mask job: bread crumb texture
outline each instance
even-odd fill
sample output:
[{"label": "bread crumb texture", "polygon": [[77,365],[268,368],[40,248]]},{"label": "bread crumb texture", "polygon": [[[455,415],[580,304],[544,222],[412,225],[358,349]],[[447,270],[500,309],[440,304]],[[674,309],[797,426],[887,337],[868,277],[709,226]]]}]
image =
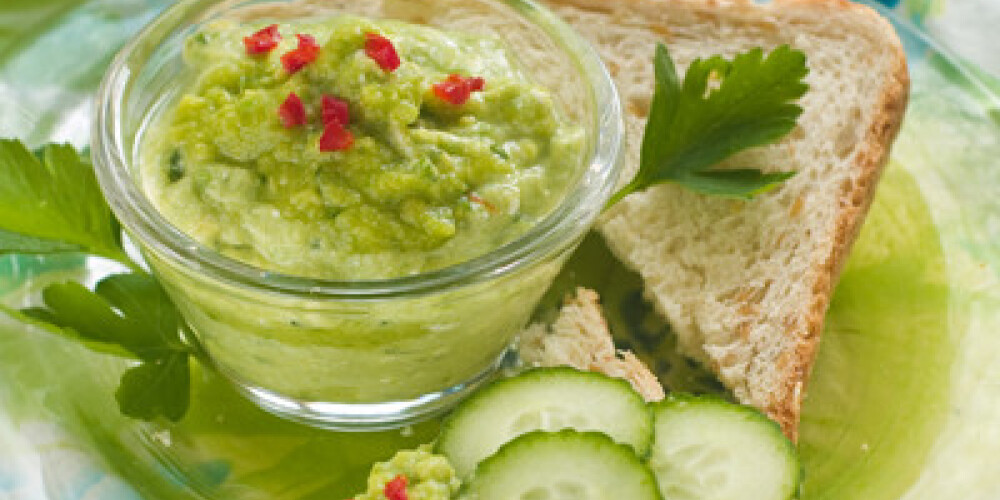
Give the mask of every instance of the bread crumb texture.
[{"label": "bread crumb texture", "polygon": [[521,334],[518,349],[521,360],[528,366],[539,367],[567,366],[582,370],[600,372],[609,376],[626,380],[648,401],[659,401],[665,397],[664,389],[656,377],[633,353],[626,351],[616,351],[611,334],[602,313],[597,292],[588,289],[580,288],[575,296],[567,297],[557,319],[550,327],[540,324],[532,324]]},{"label": "bread crumb texture", "polygon": [[778,144],[742,153],[719,168],[755,168],[765,171],[794,171],[798,174],[776,190],[746,202],[699,195],[671,185],[658,186],[626,198],[602,217],[599,228],[614,253],[644,278],[647,297],[677,332],[681,352],[709,366],[740,402],[757,407],[781,424],[787,435],[795,439],[802,398],[832,290],[844,258],[866,212],[905,108],[909,85],[904,54],[892,27],[872,10],[840,0],[779,0],[768,4],[715,0],[550,0],[549,4],[597,47],[618,85],[626,115],[628,142],[625,183],[638,169],[640,146],[654,86],[652,60],[656,42],[666,42],[681,72],[696,58],[720,54],[728,57],[759,46],[769,50],[786,43],[808,55],[810,89],[800,102],[804,110],[796,129]]}]

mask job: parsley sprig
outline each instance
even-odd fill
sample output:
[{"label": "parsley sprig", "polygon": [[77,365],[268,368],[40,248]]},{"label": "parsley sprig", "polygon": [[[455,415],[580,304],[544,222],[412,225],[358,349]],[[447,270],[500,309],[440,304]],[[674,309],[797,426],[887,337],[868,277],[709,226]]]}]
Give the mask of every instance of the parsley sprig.
[{"label": "parsley sprig", "polygon": [[805,55],[787,46],[778,47],[765,56],[760,47],[737,55],[731,61],[719,56],[695,60],[688,68],[683,81],[679,80],[674,63],[666,46],[659,44],[654,58],[655,91],[642,144],[639,171],[633,180],[612,197],[609,206],[630,194],[660,183],[672,182],[703,194],[746,199],[775,187],[792,176],[793,172],[765,173],[755,169],[711,169],[715,165],[748,148],[774,143],[793,130],[803,109],[794,103],[809,89],[804,79],[808,72]]},{"label": "parsley sprig", "polygon": [[115,396],[122,414],[147,421],[162,417],[174,421],[180,420],[188,410],[190,394],[189,360],[192,350],[181,337],[182,322],[176,309],[156,279],[128,257],[121,244],[120,230],[99,188],[90,162],[68,145],[50,145],[35,154],[18,141],[0,139],[0,254],[14,253],[45,254],[76,252],[105,257],[125,265],[132,272],[106,277],[92,291],[75,281],[48,285],[42,292],[43,305],[18,311],[4,308],[7,313],[46,331],[75,340],[95,351],[135,360],[139,363],[124,373]]},{"label": "parsley sprig", "polygon": [[[190,359],[194,350],[183,342],[181,316],[158,282],[123,250],[118,224],[100,191],[90,161],[68,145],[51,145],[33,153],[18,141],[0,139],[0,253],[45,254],[75,252],[101,256],[121,263],[132,272],[107,277],[92,290],[76,282],[54,283],[43,290],[41,306],[18,311],[1,307],[7,313],[50,332],[73,339],[98,352],[132,359],[139,363],[124,373],[115,396],[122,413],[135,418],[181,420],[190,405]],[[613,196],[609,206],[630,194],[656,184],[673,182],[700,193],[745,199],[773,188],[794,174],[789,172],[766,173],[753,169],[712,169],[715,165],[748,148],[774,143],[793,129],[802,110],[795,102],[809,89],[803,80],[808,72],[804,54],[783,45],[765,56],[760,48],[726,59],[718,56],[692,62],[681,82],[667,48],[660,44],[655,57],[656,88],[641,150],[640,168],[634,180]]]},{"label": "parsley sprig", "polygon": [[34,154],[18,141],[0,139],[0,230],[0,253],[18,252],[43,253],[79,251],[112,259],[134,268],[134,263],[127,257],[120,244],[120,231],[99,188],[91,165],[72,147],[65,145],[51,145]]}]

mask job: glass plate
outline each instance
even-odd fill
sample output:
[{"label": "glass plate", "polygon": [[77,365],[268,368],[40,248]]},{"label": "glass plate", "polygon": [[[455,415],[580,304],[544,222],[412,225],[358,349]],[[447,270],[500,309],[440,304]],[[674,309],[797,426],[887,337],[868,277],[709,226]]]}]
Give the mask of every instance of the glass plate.
[{"label": "glass plate", "polygon": [[[804,412],[800,445],[807,475],[804,498],[857,500],[936,499],[994,500],[1000,497],[1000,475],[995,473],[1000,442],[1000,300],[1000,100],[913,26],[894,18],[909,54],[913,88],[908,116],[871,213],[834,297]],[[437,422],[379,434],[336,434],[289,423],[259,411],[211,372],[195,367],[192,409],[177,425],[143,424],[120,417],[112,394],[126,364],[5,319],[0,319],[0,499],[75,498],[339,499],[361,491],[370,463],[434,438]],[[170,1],[166,0],[4,0],[0,23],[0,136],[20,137],[33,145],[55,140],[84,145],[88,136],[90,95],[115,49]],[[638,351],[672,390],[720,391],[716,380],[672,353],[673,337],[642,300],[638,279],[615,262],[598,237],[589,237],[539,311],[549,315],[564,293],[581,284],[600,290],[612,326],[622,346]],[[73,277],[93,280],[115,270],[104,262],[69,256],[46,258],[14,256],[0,259],[0,296],[9,306],[30,303],[44,284]]]}]

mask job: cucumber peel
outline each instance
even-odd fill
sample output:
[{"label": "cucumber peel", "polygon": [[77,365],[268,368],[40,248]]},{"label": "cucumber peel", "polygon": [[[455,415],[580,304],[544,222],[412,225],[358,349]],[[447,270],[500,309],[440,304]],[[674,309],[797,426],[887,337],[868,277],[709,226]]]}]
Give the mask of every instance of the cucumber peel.
[{"label": "cucumber peel", "polygon": [[779,426],[755,409],[730,403],[714,396],[696,396],[676,394],[653,406],[655,433],[652,451],[648,463],[656,476],[663,496],[668,500],[790,500],[798,497],[803,477],[803,471],[794,445],[783,435]]},{"label": "cucumber peel", "polygon": [[647,455],[652,438],[652,416],[645,402],[626,381],[595,373],[561,367],[534,369],[511,378],[500,380],[483,389],[459,406],[444,422],[436,447],[436,452],[447,456],[461,478],[468,478],[482,460],[492,455],[503,445],[520,435],[534,431],[558,431],[564,429],[602,432],[617,442],[629,446],[638,457]]},{"label": "cucumber peel", "polygon": [[627,445],[617,443],[603,433],[563,430],[558,432],[536,431],[522,435],[500,448],[495,454],[481,463],[460,498],[484,500],[662,500],[654,475]]}]

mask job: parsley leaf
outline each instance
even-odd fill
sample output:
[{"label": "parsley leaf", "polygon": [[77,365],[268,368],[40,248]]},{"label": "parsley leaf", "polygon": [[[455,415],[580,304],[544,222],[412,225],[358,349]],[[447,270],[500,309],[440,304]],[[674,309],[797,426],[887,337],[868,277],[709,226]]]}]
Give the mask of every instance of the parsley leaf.
[{"label": "parsley leaf", "polygon": [[654,64],[656,86],[642,145],[639,171],[634,180],[614,195],[609,206],[631,193],[663,182],[674,182],[697,192],[728,197],[748,198],[775,187],[794,173],[764,173],[753,169],[709,170],[713,166],[743,150],[776,142],[794,128],[802,110],[795,102],[809,89],[803,78],[809,73],[804,54],[787,46],[778,47],[766,56],[760,47],[737,55],[730,61],[719,56],[693,61],[681,82],[666,45],[657,46]]},{"label": "parsley leaf", "polygon": [[90,350],[97,353],[112,355],[123,358],[133,359],[135,355],[118,345],[101,341],[89,340],[70,328],[59,326],[57,317],[49,309],[35,307],[21,310],[12,309],[0,304],[0,311],[23,323],[31,325],[52,334],[58,335],[78,343]]},{"label": "parsley leaf", "polygon": [[28,150],[20,141],[0,138],[0,231],[0,254],[19,252],[42,253],[81,251],[113,259],[130,266],[135,266],[120,247],[118,226],[100,190],[92,166],[70,145],[48,145],[36,154]]},{"label": "parsley leaf", "polygon": [[100,190],[92,167],[83,155],[67,145],[49,145],[35,152],[30,151],[19,141],[0,138],[0,253],[42,254],[64,252],[81,252],[113,259],[136,271],[132,274],[113,275],[99,282],[93,291],[76,282],[56,283],[45,288],[42,293],[43,306],[17,311],[0,306],[1,310],[22,321],[81,343],[93,351],[139,360],[139,365],[125,372],[115,396],[123,415],[146,420],[162,417],[175,421],[183,417],[189,407],[190,389],[189,365],[191,350],[181,339],[182,320],[174,305],[154,277],[144,272],[122,249],[119,226]]},{"label": "parsley leaf", "polygon": [[132,337],[140,340],[134,344],[133,352],[146,360],[151,355],[158,358],[158,353],[166,349],[173,351],[188,350],[180,335],[182,321],[176,308],[159,283],[152,275],[144,274],[124,274],[111,276],[101,281],[96,287],[96,293],[114,306],[128,322],[138,335]]},{"label": "parsley leaf", "polygon": [[145,273],[113,275],[99,282],[93,292],[75,281],[50,285],[43,290],[42,299],[45,307],[27,309],[20,312],[49,331],[86,342],[88,346],[100,352],[139,359],[142,363],[124,373],[116,398],[123,415],[148,420],[161,416],[175,421],[183,417],[189,405],[190,378],[187,370],[190,352],[180,337],[181,319],[176,309],[154,277]]},{"label": "parsley leaf", "polygon": [[694,191],[706,194],[728,197],[751,198],[755,195],[772,189],[782,182],[794,176],[794,172],[764,173],[760,171],[751,169],[737,169],[735,170],[714,170],[683,175],[677,179],[677,182]]},{"label": "parsley leaf", "polygon": [[77,252],[83,250],[80,246],[61,241],[40,239],[6,231],[0,230],[0,253],[41,254],[73,252]]},{"label": "parsley leaf", "polygon": [[165,357],[146,362],[125,372],[115,396],[121,411],[125,415],[144,420],[153,420],[160,415],[175,422],[180,420],[188,410],[190,397],[190,379],[189,356],[183,353],[173,353]]}]

